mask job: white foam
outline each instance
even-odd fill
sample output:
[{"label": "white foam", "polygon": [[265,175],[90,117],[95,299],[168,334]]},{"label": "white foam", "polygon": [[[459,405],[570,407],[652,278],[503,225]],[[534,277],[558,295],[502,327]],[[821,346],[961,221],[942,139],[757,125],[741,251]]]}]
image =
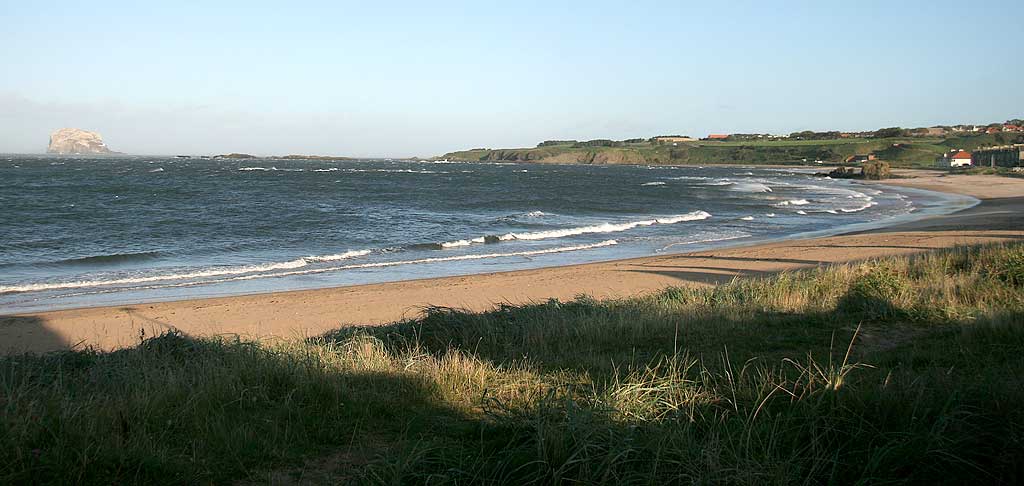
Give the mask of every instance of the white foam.
[{"label": "white foam", "polygon": [[792,200],[788,200],[777,203],[776,206],[799,206],[811,204],[808,200],[804,199],[794,199]]},{"label": "white foam", "polygon": [[666,184],[665,182],[649,182],[641,184],[643,186],[662,186]]},{"label": "white foam", "polygon": [[516,240],[538,240],[596,233],[606,233],[627,231],[639,227],[660,224],[674,224],[687,221],[703,220],[713,216],[705,211],[695,211],[683,215],[654,219],[615,224],[611,223],[606,223],[598,225],[525,233],[509,233],[498,238],[503,241]]},{"label": "white foam", "polygon": [[367,255],[373,252],[370,250],[352,250],[337,254],[318,256],[312,256],[304,258],[308,262],[322,262],[335,261],[349,259]]},{"label": "white foam", "polygon": [[273,171],[296,172],[302,172],[306,169],[298,168],[290,168],[280,169],[275,166],[272,166],[268,168],[264,167],[260,167],[242,167],[237,170],[242,171]]},{"label": "white foam", "polygon": [[238,280],[258,278],[269,276],[275,277],[329,272],[341,270],[390,267],[404,265],[459,261],[539,255],[593,249],[619,244],[616,240],[606,240],[599,243],[516,252],[462,255],[445,257],[436,257],[413,260],[382,262],[355,264],[333,267],[312,269],[288,272],[281,272],[268,275],[251,275],[238,277],[230,280]]},{"label": "white foam", "polygon": [[548,216],[549,214],[542,211],[530,211],[532,212],[526,213],[527,218],[528,217],[532,217],[532,218]]},{"label": "white foam", "polygon": [[678,176],[674,177],[669,177],[665,179],[672,180],[710,180],[710,177],[702,176]]},{"label": "white foam", "polygon": [[870,201],[865,204],[859,207],[855,208],[841,208],[840,211],[848,213],[858,212],[869,208],[877,205],[877,202]]},{"label": "white foam", "polygon": [[795,212],[800,215],[804,215],[808,214],[806,212],[802,210],[799,210]]},{"label": "white foam", "polygon": [[156,168],[149,171],[147,172],[153,173],[164,172],[164,169],[162,168]]},{"label": "white foam", "polygon": [[767,185],[762,183],[752,183],[733,183],[729,190],[741,192],[772,192],[772,188]]},{"label": "white foam", "polygon": [[747,221],[751,221],[754,219],[753,216],[744,216],[746,217],[739,218],[740,220]]},{"label": "white foam", "polygon": [[[428,258],[411,260],[355,264],[321,268],[315,268],[282,272],[241,275],[229,278],[143,287],[143,289],[182,287],[266,278],[272,278],[325,273],[345,270],[379,268],[405,265],[437,263],[459,261],[541,255],[593,249],[617,245],[617,240],[606,240],[599,243],[516,252],[466,255]],[[0,287],[0,293],[11,292],[24,292],[34,290],[50,290],[48,289],[10,290],[5,287]],[[91,286],[112,285],[110,282]],[[52,287],[56,288],[74,288],[72,287]]]},{"label": "white foam", "polygon": [[124,285],[155,282],[234,275],[292,269],[303,267],[309,263],[304,259],[298,259],[286,262],[252,265],[215,270],[208,270],[184,273],[159,275],[140,277],[129,277],[104,280],[92,280],[65,282],[31,284],[8,286],[0,286],[0,294],[8,293],[77,288],[83,288],[116,285]]},{"label": "white foam", "polygon": [[686,214],[672,217],[655,219],[656,223],[661,224],[675,224],[675,223],[691,221],[702,220],[712,217],[711,214],[704,211],[696,211]]},{"label": "white foam", "polygon": [[445,242],[440,245],[444,248],[453,248],[457,247],[468,246],[475,243],[485,243],[485,237],[477,237],[479,238],[467,239],[460,240],[449,242]]},{"label": "white foam", "polygon": [[340,169],[336,167],[330,167],[332,168],[314,169],[313,172],[332,172],[339,171]]},{"label": "white foam", "polygon": [[201,278],[218,277],[230,275],[239,275],[270,272],[278,270],[287,270],[305,267],[310,263],[335,261],[353,258],[370,254],[371,250],[354,250],[335,255],[313,256],[301,258],[285,262],[277,262],[180,273],[133,277],[127,277],[104,280],[90,280],[31,284],[8,286],[0,286],[0,294],[49,290],[84,288],[118,285],[126,285]]},{"label": "white foam", "polygon": [[747,233],[742,233],[737,235],[721,237],[717,237],[679,242],[670,244],[657,250],[659,253],[673,247],[693,244],[725,241],[749,237],[751,235]]},{"label": "white foam", "polygon": [[765,214],[767,217],[771,217],[773,218],[777,215],[774,213],[767,213]]}]

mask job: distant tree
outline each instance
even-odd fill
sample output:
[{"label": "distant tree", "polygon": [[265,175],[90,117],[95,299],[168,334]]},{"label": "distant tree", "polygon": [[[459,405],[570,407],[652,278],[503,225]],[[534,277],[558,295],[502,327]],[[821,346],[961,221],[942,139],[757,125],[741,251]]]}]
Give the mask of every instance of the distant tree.
[{"label": "distant tree", "polygon": [[622,145],[622,142],[615,141],[607,139],[596,139],[583,142],[577,142],[572,145],[575,147],[617,147]]},{"label": "distant tree", "polygon": [[1012,119],[1006,121],[1006,124],[1011,125],[1015,125],[1020,126],[1024,125],[1024,119]]},{"label": "distant tree", "polygon": [[643,138],[631,138],[633,139],[629,139],[623,140],[623,143],[627,144],[636,143],[641,143],[645,141]]},{"label": "distant tree", "polygon": [[899,127],[892,127],[888,128],[883,128],[875,131],[874,136],[876,138],[888,138],[905,136],[906,132],[905,130]]},{"label": "distant tree", "polygon": [[548,140],[538,144],[537,147],[541,147],[561,145],[566,145],[575,144],[578,142],[575,140]]},{"label": "distant tree", "polygon": [[836,131],[816,132],[807,130],[809,131],[793,132],[789,137],[801,140],[823,140],[836,139],[841,137],[840,132]]}]

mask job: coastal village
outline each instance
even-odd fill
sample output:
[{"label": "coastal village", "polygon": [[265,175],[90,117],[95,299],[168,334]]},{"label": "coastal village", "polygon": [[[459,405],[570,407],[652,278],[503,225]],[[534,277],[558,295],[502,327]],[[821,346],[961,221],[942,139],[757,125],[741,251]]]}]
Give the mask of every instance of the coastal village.
[{"label": "coastal village", "polygon": [[[1024,135],[1024,120],[1010,120],[1004,123],[995,123],[987,125],[968,125],[938,126],[912,129],[890,128],[864,132],[798,132],[788,135],[754,134],[710,134],[699,141],[804,140],[817,140],[863,138],[877,138],[896,135],[907,137],[944,137],[952,135],[992,134]],[[1024,143],[1010,143],[1010,144],[981,147],[971,151],[960,148],[953,148],[935,158],[935,166],[942,168],[991,167],[1016,168],[1024,168]],[[878,154],[872,153],[851,155],[845,158],[844,163],[857,164],[878,160]],[[654,138],[656,142],[676,144],[683,142],[694,142],[699,140],[691,137],[668,136]],[[894,147],[899,148],[900,144],[895,142]]]}]

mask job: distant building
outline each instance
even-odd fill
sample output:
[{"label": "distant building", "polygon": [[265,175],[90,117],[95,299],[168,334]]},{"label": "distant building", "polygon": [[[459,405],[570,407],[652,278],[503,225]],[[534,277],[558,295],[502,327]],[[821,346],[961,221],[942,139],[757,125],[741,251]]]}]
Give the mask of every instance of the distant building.
[{"label": "distant building", "polygon": [[949,168],[958,167],[965,167],[973,165],[971,152],[960,150],[952,150],[945,153],[935,161],[939,167],[945,167]]},{"label": "distant building", "polygon": [[1019,126],[1017,125],[1009,124],[1005,124],[1003,127],[1004,131],[1006,131],[1019,132],[1024,131],[1024,127]]},{"label": "distant building", "polygon": [[710,134],[704,139],[707,140],[724,140],[729,138],[729,135],[725,134]]},{"label": "distant building", "polygon": [[972,156],[975,165],[980,166],[1003,167],[1024,167],[1024,144],[1016,144],[1001,146],[984,148],[975,150]]},{"label": "distant building", "polygon": [[859,163],[876,160],[876,154],[859,154],[857,155],[852,155],[846,158],[845,161],[847,163]]},{"label": "distant building", "polygon": [[661,136],[659,137],[655,137],[655,141],[659,142],[668,143],[672,143],[689,142],[696,141],[696,139],[691,137],[685,136]]}]

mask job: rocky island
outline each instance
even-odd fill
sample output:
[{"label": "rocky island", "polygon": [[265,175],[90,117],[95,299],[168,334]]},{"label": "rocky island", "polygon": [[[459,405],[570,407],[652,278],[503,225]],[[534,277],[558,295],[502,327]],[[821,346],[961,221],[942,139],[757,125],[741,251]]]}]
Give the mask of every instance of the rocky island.
[{"label": "rocky island", "polygon": [[95,132],[74,128],[62,128],[53,132],[50,137],[47,153],[64,155],[79,154],[115,154],[104,143],[101,136]]}]

